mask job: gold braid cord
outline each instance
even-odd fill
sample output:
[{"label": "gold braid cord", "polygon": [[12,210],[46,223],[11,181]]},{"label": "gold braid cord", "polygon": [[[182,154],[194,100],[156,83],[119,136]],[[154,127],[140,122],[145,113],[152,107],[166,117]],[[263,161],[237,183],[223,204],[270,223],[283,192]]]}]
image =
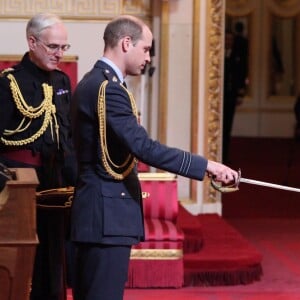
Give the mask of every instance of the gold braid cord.
[{"label": "gold braid cord", "polygon": [[[122,164],[118,165],[114,163],[110,157],[107,144],[106,133],[106,97],[105,92],[108,82],[106,79],[101,85],[99,89],[98,98],[98,107],[99,129],[100,143],[102,151],[102,162],[105,169],[114,179],[119,180],[123,180],[131,172],[134,167],[136,163],[136,159],[130,154],[128,156]],[[132,94],[121,84],[120,84],[122,88],[126,91],[129,96],[133,113],[137,118],[138,116],[135,101]],[[112,166],[116,169],[126,169],[123,171],[117,172],[113,170],[111,166]]]},{"label": "gold braid cord", "polygon": [[[55,132],[59,148],[59,126],[55,115],[56,111],[56,107],[52,102],[53,92],[53,88],[45,83],[42,84],[44,95],[44,99],[40,105],[36,107],[29,106],[23,97],[17,82],[15,78],[11,73],[7,76],[10,80],[10,86],[12,93],[13,98],[17,108],[23,116],[22,120],[16,129],[12,130],[5,129],[3,135],[6,136],[11,136],[17,133],[23,132],[30,127],[32,120],[40,117],[44,114],[44,120],[42,125],[40,129],[34,134],[28,138],[19,140],[12,140],[1,137],[1,142],[8,146],[20,146],[31,143],[38,139],[46,130],[49,125],[51,126],[51,132],[53,141],[53,119],[55,124]],[[27,122],[27,124],[23,123]]]}]

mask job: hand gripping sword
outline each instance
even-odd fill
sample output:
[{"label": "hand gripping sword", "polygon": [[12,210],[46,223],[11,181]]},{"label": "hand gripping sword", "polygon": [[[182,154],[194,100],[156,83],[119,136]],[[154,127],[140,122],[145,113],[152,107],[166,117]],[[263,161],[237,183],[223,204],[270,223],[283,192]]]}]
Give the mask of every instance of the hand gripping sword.
[{"label": "hand gripping sword", "polygon": [[272,188],[278,189],[295,192],[300,192],[300,188],[298,188],[282,185],[267,182],[256,180],[241,177],[241,172],[242,171],[238,170],[238,176],[239,174],[237,181],[230,185],[223,186],[219,184],[212,178],[211,179],[211,186],[216,190],[223,193],[233,192],[239,190],[239,185],[240,183],[244,183],[262,186]]}]

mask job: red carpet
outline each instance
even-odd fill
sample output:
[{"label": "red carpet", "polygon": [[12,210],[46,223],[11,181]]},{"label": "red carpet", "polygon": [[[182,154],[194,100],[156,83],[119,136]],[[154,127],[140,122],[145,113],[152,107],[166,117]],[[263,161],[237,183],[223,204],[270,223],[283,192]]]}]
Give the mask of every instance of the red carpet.
[{"label": "red carpet", "polygon": [[[262,272],[262,265],[261,267],[262,256],[239,232],[226,221],[216,214],[208,214],[193,216],[181,206],[179,207],[178,224],[186,234],[186,240],[184,248],[186,252],[184,255],[184,283],[185,287],[206,286],[220,286],[248,284],[261,279]],[[193,294],[194,288],[183,289]],[[167,292],[165,297],[169,297]],[[162,295],[159,299],[164,299]],[[141,293],[137,292],[138,296]]]},{"label": "red carpet", "polygon": [[[263,256],[262,265],[264,273],[260,280],[247,285],[213,286],[202,286],[184,287],[180,289],[126,289],[124,300],[153,300],[157,299],[168,300],[268,300],[300,300],[300,219],[266,218],[259,218],[243,219],[236,218],[232,219],[227,219],[226,222],[245,237]],[[72,300],[70,290],[68,300]]]},{"label": "red carpet", "polygon": [[[227,285],[247,284],[260,279],[262,272],[261,262],[262,258],[261,254],[235,229],[217,214],[204,214],[196,216],[188,215],[186,210],[180,206],[178,221],[184,232],[197,224],[201,224],[202,232],[203,246],[199,251],[192,253],[188,253],[184,255],[184,262],[185,286],[204,286]],[[188,226],[185,220],[187,218],[190,220]]]},{"label": "red carpet", "polygon": [[[126,289],[124,300],[148,300],[152,299],[173,300],[261,300],[300,300],[300,194],[241,184],[238,192],[223,195],[223,218],[216,215],[207,215],[192,216],[181,208],[178,222],[184,229],[187,240],[185,246],[186,250],[201,248],[197,253],[189,253],[184,255],[185,276],[185,287],[178,289]],[[300,179],[299,175],[300,165],[300,142],[286,139],[278,139],[234,138],[232,143],[231,160],[230,165],[235,168],[241,168],[242,176],[291,186],[300,187]]]},{"label": "red carpet", "polygon": [[263,255],[262,264],[264,273],[260,280],[246,285],[216,286],[186,287],[179,289],[172,289],[164,290],[152,289],[142,290],[134,289],[126,290],[124,300],[148,300],[152,299],[175,300],[281,300],[300,300],[300,219],[266,218],[261,218],[241,219],[235,218],[225,220],[233,229],[237,230]]}]

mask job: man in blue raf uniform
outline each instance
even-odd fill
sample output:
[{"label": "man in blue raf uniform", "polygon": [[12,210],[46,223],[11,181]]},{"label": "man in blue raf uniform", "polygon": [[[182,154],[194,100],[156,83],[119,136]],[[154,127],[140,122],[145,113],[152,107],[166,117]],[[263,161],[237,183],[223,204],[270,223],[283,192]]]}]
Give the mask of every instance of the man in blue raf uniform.
[{"label": "man in blue raf uniform", "polygon": [[[70,46],[67,42],[67,31],[60,18],[51,14],[38,14],[27,23],[26,33],[29,50],[23,57],[20,63],[12,68],[2,71],[0,78],[0,162],[9,167],[32,167],[36,170],[39,181],[38,190],[51,189],[74,184],[75,171],[71,163],[73,147],[70,127],[70,104],[71,90],[69,78],[62,72],[57,69],[64,53]],[[37,209],[37,230],[39,241],[37,248],[32,282],[31,299],[50,300],[58,300],[63,298],[65,293],[63,282],[63,259],[65,217],[63,211]]]},{"label": "man in blue raf uniform", "polygon": [[124,77],[128,75],[140,75],[146,64],[150,62],[150,50],[153,37],[149,28],[141,20],[131,16],[120,16],[110,22],[105,29],[104,36],[105,47],[103,56],[85,76],[77,86],[72,103],[75,147],[79,164],[79,179],[76,186],[71,215],[71,238],[76,243],[77,251],[74,290],[75,300],[122,300],[127,277],[131,246],[144,239],[144,234],[141,190],[136,169],[136,159],[151,166],[194,179],[202,180],[206,172],[217,180],[227,183],[237,179],[237,172],[220,163],[209,161],[201,156],[164,145],[151,139],[143,127],[139,125],[136,106],[132,95],[123,84]]}]

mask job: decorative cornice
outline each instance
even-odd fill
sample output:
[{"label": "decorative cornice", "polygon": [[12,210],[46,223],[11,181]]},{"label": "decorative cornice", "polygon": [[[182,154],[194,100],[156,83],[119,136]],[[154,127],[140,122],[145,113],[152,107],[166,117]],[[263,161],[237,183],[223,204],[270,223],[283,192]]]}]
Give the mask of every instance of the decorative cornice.
[{"label": "decorative cornice", "polygon": [[228,15],[237,16],[242,16],[247,15],[254,11],[255,8],[257,4],[258,3],[254,0],[226,0],[226,12]]},{"label": "decorative cornice", "polygon": [[269,0],[268,3],[269,8],[272,13],[280,17],[293,17],[299,14],[300,12],[300,1],[298,0]]},{"label": "decorative cornice", "polygon": [[106,20],[120,14],[129,14],[138,16],[142,18],[149,18],[151,11],[151,0],[145,0],[134,1],[126,0],[47,0],[43,1],[33,0],[0,0],[0,19],[29,19],[35,14],[41,12],[50,12],[58,15],[67,20]]}]

